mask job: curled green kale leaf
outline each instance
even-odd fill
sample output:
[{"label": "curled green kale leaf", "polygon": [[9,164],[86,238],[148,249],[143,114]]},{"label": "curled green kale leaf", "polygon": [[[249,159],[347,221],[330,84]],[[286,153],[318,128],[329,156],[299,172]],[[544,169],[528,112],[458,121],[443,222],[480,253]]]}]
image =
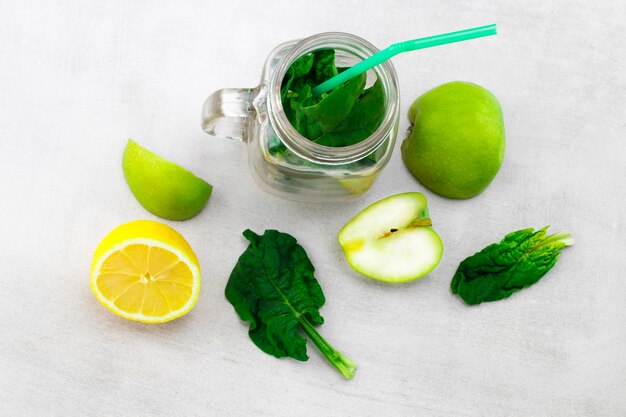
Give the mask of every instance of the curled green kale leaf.
[{"label": "curled green kale leaf", "polygon": [[231,274],[225,290],[226,297],[242,320],[250,322],[249,337],[263,351],[276,357],[290,357],[302,361],[307,361],[306,340],[299,331],[302,330],[314,343],[325,357],[347,378],[352,378],[356,369],[356,364],[333,348],[317,331],[315,326],[324,323],[318,309],[326,302],[322,290],[314,276],[314,268],[304,250],[291,235],[273,230],[268,230],[261,236],[247,229],[243,234],[250,243],[246,250],[240,257]]},{"label": "curled green kale leaf", "polygon": [[520,230],[509,234],[499,243],[492,244],[461,262],[451,282],[452,293],[457,294],[468,304],[473,305],[488,301],[495,301],[508,297],[515,292],[532,285],[539,281],[555,264],[562,248],[574,244],[569,232],[558,233],[550,236],[546,235],[547,226],[535,232],[532,228]]}]

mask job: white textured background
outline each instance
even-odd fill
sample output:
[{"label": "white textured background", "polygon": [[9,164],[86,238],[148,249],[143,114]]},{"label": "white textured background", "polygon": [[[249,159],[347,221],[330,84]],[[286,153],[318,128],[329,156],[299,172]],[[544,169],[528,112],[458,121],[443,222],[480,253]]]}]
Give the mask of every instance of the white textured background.
[{"label": "white textured background", "polygon": [[[625,32],[626,4],[623,0],[591,1],[292,1],[1,1],[0,12],[0,416],[8,416],[458,416],[587,416],[622,417],[626,414],[626,73]],[[496,22],[499,36],[395,57],[401,87],[403,115],[395,156],[367,197],[360,202],[320,206],[284,201],[258,190],[248,173],[243,144],[206,136],[199,128],[199,111],[204,98],[216,88],[256,86],[266,54],[279,42],[331,30],[352,32],[383,48],[392,42]],[[204,279],[200,300],[190,315],[165,325],[144,325],[117,318],[97,303],[88,286],[89,264],[98,240],[119,223],[151,217],[132,196],[121,173],[121,155],[128,137],[195,172],[215,186],[208,208],[190,222],[169,222],[189,240],[200,260]],[[346,381],[310,346],[308,363],[275,359],[257,350],[222,293],[230,271],[246,245],[240,234],[247,227],[259,232],[271,227],[294,234],[310,254],[327,297],[321,334],[360,364],[355,379]],[[408,125],[407,108],[420,93],[450,80],[467,80],[487,86],[500,100],[505,111],[507,150],[503,168],[486,192],[468,201],[445,200],[424,189],[403,167],[398,147]],[[409,285],[385,286],[360,277],[347,266],[334,237],[339,228],[362,207],[380,198],[409,190],[426,192],[436,229],[445,241],[444,259],[432,275]],[[572,229],[576,243],[540,283],[504,301],[469,308],[449,292],[449,282],[460,260],[515,229],[551,224],[553,231]]]}]

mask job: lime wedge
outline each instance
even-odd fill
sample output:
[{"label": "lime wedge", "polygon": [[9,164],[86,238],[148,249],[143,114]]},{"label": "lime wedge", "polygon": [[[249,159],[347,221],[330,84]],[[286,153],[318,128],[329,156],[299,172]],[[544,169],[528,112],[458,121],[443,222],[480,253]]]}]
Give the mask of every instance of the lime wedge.
[{"label": "lime wedge", "polygon": [[131,191],[144,208],[155,215],[168,220],[185,220],[193,217],[199,213],[207,203],[212,191],[212,186],[192,173],[144,148],[135,142],[129,139],[124,152],[122,164],[124,174]]}]

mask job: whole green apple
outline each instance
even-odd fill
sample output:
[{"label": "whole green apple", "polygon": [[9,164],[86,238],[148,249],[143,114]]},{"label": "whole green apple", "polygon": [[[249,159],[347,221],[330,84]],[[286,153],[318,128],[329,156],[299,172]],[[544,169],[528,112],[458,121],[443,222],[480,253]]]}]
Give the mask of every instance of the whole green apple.
[{"label": "whole green apple", "polygon": [[453,198],[468,198],[477,195],[489,185],[496,175],[503,161],[505,146],[504,122],[500,105],[496,97],[486,89],[478,85],[467,82],[456,81],[441,85],[423,94],[411,106],[409,116],[413,124],[412,131],[403,142],[401,147],[404,163],[415,178],[432,191],[443,196]]}]

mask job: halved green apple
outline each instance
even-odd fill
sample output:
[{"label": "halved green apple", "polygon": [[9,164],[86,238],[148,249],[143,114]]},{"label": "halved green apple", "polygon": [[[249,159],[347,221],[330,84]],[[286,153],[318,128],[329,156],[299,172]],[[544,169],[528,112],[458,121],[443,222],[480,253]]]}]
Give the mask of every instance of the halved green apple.
[{"label": "halved green apple", "polygon": [[410,281],[423,277],[435,269],[441,258],[443,251],[443,243],[432,227],[425,196],[417,192],[409,192],[391,196],[372,204],[359,213],[339,231],[338,240],[351,267],[358,272],[372,279],[393,283]]}]

